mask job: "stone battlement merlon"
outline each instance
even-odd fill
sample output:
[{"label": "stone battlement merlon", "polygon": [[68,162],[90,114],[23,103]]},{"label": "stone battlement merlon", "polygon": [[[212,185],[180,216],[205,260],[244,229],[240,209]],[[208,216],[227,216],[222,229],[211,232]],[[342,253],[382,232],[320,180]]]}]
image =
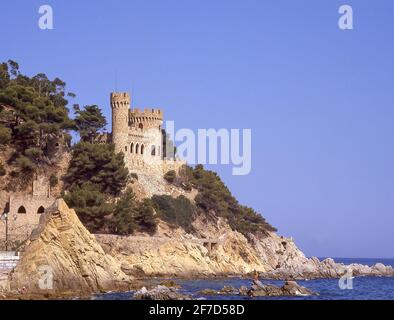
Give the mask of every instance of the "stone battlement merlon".
[{"label": "stone battlement merlon", "polygon": [[125,106],[129,107],[130,105],[131,99],[129,94],[125,92],[113,92],[110,97],[111,105],[112,108],[120,107],[121,106]]},{"label": "stone battlement merlon", "polygon": [[158,120],[162,120],[163,118],[163,111],[160,109],[146,108],[143,110],[142,110],[138,108],[133,108],[135,109],[131,109],[129,114],[130,118],[149,118]]}]

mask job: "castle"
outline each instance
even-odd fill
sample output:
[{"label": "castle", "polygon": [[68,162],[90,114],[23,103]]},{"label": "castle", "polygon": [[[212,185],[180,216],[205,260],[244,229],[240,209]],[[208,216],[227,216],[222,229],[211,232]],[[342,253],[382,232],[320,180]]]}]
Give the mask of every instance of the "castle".
[{"label": "castle", "polygon": [[[163,121],[163,112],[159,109],[147,109],[141,110],[137,108],[131,109],[131,99],[128,93],[114,93],[110,94],[110,101],[112,112],[112,133],[100,135],[95,142],[100,143],[113,143],[117,152],[123,152],[126,166],[130,173],[135,173],[147,182],[153,180],[162,179],[164,174],[172,170],[179,172],[185,162],[175,157],[172,144],[168,139],[162,127]],[[7,229],[0,228],[0,239],[8,238],[6,242],[0,240],[0,250],[9,245],[15,246],[15,243],[22,242],[28,238],[32,230],[38,225],[41,215],[54,201],[49,183],[46,178],[37,176],[32,183],[31,194],[10,194],[3,212],[7,218]]]},{"label": "castle", "polygon": [[110,101],[112,112],[112,134],[108,136],[107,141],[114,143],[116,152],[123,152],[126,165],[130,172],[143,173],[157,173],[157,171],[165,173],[171,170],[179,171],[184,162],[176,158],[166,147],[169,143],[162,128],[163,120],[163,111],[159,109],[147,109],[131,108],[131,98],[129,94],[124,92],[113,92],[110,96]]}]

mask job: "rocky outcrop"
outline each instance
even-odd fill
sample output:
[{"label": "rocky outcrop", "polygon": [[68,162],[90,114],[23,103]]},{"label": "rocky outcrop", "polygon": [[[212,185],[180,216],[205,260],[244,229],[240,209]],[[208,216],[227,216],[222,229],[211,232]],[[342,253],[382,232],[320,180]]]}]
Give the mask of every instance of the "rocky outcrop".
[{"label": "rocky outcrop", "polygon": [[72,292],[74,295],[125,289],[129,287],[131,278],[121,270],[121,264],[114,258],[106,254],[96,240],[80,222],[74,210],[68,208],[64,200],[56,200],[53,206],[49,208],[41,218],[39,227],[33,232],[20,262],[9,277],[9,285],[12,292],[22,288],[27,294],[41,294],[45,293],[57,295],[63,293]]},{"label": "rocky outcrop", "polygon": [[252,297],[265,296],[305,296],[314,295],[315,293],[309,289],[301,286],[294,281],[286,281],[284,285],[281,287],[270,285],[266,285],[255,279],[251,288],[247,294]]},{"label": "rocky outcrop", "polygon": [[226,237],[220,238],[217,243],[208,243],[205,247],[203,240],[191,238],[173,237],[153,237],[133,236],[125,237],[110,235],[95,235],[98,241],[107,253],[112,255],[122,262],[122,268],[126,273],[138,276],[199,277],[225,275],[236,274],[234,275],[246,274],[254,271],[265,272],[264,266],[254,250],[250,246],[245,238],[239,233],[230,231],[226,235]]},{"label": "rocky outcrop", "polygon": [[275,285],[264,284],[258,280],[254,280],[250,288],[244,287],[244,286],[238,289],[231,287],[227,286],[218,291],[210,289],[205,289],[199,292],[199,294],[204,296],[227,295],[237,295],[255,297],[259,297],[263,296],[267,297],[284,296],[304,296],[315,295],[317,294],[307,288],[301,286],[294,281],[286,281],[282,287],[273,286]]},{"label": "rocky outcrop", "polygon": [[[260,236],[250,235],[250,242],[241,234],[231,230],[224,220],[218,219],[216,223],[197,220],[193,223],[199,237],[192,237],[180,229],[173,230],[164,224],[160,223],[158,233],[152,237],[145,235],[123,237],[111,235],[95,235],[98,241],[106,252],[122,262],[122,270],[127,274],[142,278],[149,276],[184,277],[205,277],[235,275],[247,275],[256,271],[265,279],[297,280],[302,279],[331,278],[339,278],[350,271],[353,276],[365,275],[380,276],[394,276],[394,271],[392,267],[379,264],[372,267],[355,264],[347,266],[335,262],[331,258],[321,261],[316,258],[307,258],[292,240],[270,232]],[[205,247],[202,239],[216,240],[217,242]]]},{"label": "rocky outcrop", "polygon": [[394,276],[394,269],[390,266],[385,266],[381,263],[371,267],[365,265],[357,264],[345,265],[341,263],[336,263],[333,259],[329,258],[322,261],[315,257],[307,258],[301,250],[296,245],[292,239],[279,236],[271,232],[262,237],[251,235],[252,242],[251,243],[266,267],[267,271],[259,275],[266,279],[279,279],[283,280],[290,279],[294,279],[298,280],[305,279],[328,278],[339,278],[347,274],[354,276]]},{"label": "rocky outcrop", "polygon": [[177,288],[164,286],[162,285],[158,285],[158,286],[154,288],[149,290],[144,287],[134,293],[133,298],[135,300],[191,300],[191,296],[180,293],[179,293]]},{"label": "rocky outcrop", "polygon": [[386,266],[380,263],[375,264],[374,266],[370,266],[359,264],[353,264],[347,265],[340,263],[336,263],[333,259],[329,258],[321,261],[315,257],[308,259],[303,263],[298,265],[296,264],[292,265],[291,268],[286,267],[282,267],[260,275],[267,279],[306,279],[329,278],[339,278],[344,276],[348,277],[357,276],[394,276],[394,269],[390,266]]}]

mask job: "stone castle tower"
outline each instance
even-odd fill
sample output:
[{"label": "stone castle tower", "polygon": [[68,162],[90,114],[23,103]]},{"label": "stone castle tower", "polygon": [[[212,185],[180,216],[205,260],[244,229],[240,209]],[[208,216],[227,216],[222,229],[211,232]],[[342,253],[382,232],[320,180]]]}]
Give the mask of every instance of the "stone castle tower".
[{"label": "stone castle tower", "polygon": [[129,94],[125,93],[111,93],[110,101],[112,110],[112,141],[115,145],[116,151],[117,152],[123,151],[122,146],[128,137],[129,120],[129,116],[131,100]]},{"label": "stone castle tower", "polygon": [[177,170],[184,163],[175,159],[167,159],[163,153],[164,148],[162,128],[163,120],[163,112],[159,109],[146,108],[142,110],[138,108],[131,108],[131,98],[129,94],[124,92],[113,92],[110,97],[110,101],[112,110],[112,143],[114,143],[116,152],[123,152],[125,161],[130,172],[136,172],[147,171],[152,169],[167,170]]}]

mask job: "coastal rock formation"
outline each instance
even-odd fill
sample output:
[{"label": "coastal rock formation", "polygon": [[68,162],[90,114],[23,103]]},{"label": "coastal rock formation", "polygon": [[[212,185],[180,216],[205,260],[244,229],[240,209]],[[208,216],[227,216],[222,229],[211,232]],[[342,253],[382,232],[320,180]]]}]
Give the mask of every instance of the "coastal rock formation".
[{"label": "coastal rock formation", "polygon": [[158,286],[150,290],[146,289],[146,287],[144,287],[134,293],[133,298],[135,300],[191,300],[191,297],[187,295],[180,293],[179,293],[177,288],[164,286],[162,285],[158,285]]},{"label": "coastal rock formation", "polygon": [[96,238],[106,252],[122,262],[122,268],[125,273],[133,275],[137,277],[154,276],[204,277],[211,276],[246,274],[255,271],[262,272],[266,271],[263,263],[257,253],[251,246],[243,235],[232,230],[223,220],[219,219],[216,223],[197,220],[193,224],[198,236],[192,236],[180,228],[175,229],[170,227],[164,222],[159,223],[157,232],[153,237],[143,234],[132,236],[96,235]]},{"label": "coastal rock formation", "polygon": [[293,281],[286,281],[284,285],[280,288],[272,285],[266,285],[255,279],[251,288],[248,292],[248,295],[253,297],[262,296],[307,296],[316,294],[307,288],[300,286],[297,282]]},{"label": "coastal rock formation", "polygon": [[307,258],[301,250],[296,245],[292,239],[281,237],[274,233],[270,232],[264,237],[258,237],[251,234],[252,244],[253,248],[257,251],[261,259],[266,266],[267,272],[261,273],[260,276],[266,279],[282,279],[280,280],[294,279],[298,280],[305,279],[330,278],[339,278],[347,274],[353,276],[394,276],[394,269],[390,266],[385,266],[379,263],[372,267],[359,264],[355,264],[345,265],[341,263],[336,263],[333,259],[329,258],[322,261],[315,257]]},{"label": "coastal rock formation", "polygon": [[[332,259],[326,259],[322,261],[316,258],[307,258],[304,254],[296,245],[293,240],[279,236],[275,233],[269,232],[262,236],[250,235],[250,242],[241,234],[232,230],[221,218],[215,223],[207,223],[197,219],[193,225],[200,236],[196,238],[186,233],[181,229],[172,229],[161,223],[156,234],[152,237],[146,235],[130,236],[96,235],[97,240],[106,252],[122,262],[122,270],[127,274],[142,278],[147,276],[186,277],[198,277],[240,275],[247,275],[257,271],[263,279],[295,280],[323,278],[339,278],[350,272],[352,276],[368,275],[373,276],[394,276],[394,271],[392,267],[379,264],[372,267],[356,264],[346,265],[337,263]],[[208,239],[205,245],[203,239]],[[207,242],[214,240],[218,241],[211,243]]]},{"label": "coastal rock formation", "polygon": [[300,264],[294,264],[289,267],[288,266],[279,268],[260,275],[266,279],[295,279],[299,280],[304,279],[331,278],[336,278],[358,276],[394,276],[394,269],[390,266],[386,266],[380,263],[370,266],[359,264],[354,264],[346,265],[342,263],[336,263],[333,259],[329,258],[322,261],[315,257],[307,259]]},{"label": "coastal rock formation", "polygon": [[127,273],[137,276],[168,276],[193,277],[227,275],[234,274],[234,275],[245,274],[255,271],[264,272],[265,268],[258,256],[248,243],[245,237],[236,232],[228,231],[225,236],[217,238],[217,242],[212,243],[204,240],[179,236],[175,237],[156,236],[152,237],[144,236],[130,236],[126,237],[110,235],[96,235],[97,240],[102,246],[106,252],[112,255],[122,262],[122,269]]},{"label": "coastal rock formation", "polygon": [[199,292],[200,295],[210,296],[221,295],[237,295],[255,297],[268,296],[266,297],[283,296],[304,296],[315,295],[316,293],[307,288],[300,286],[297,282],[293,281],[286,281],[282,287],[273,286],[275,285],[264,284],[258,280],[254,280],[250,288],[242,287],[238,289],[231,287],[225,287],[218,291],[210,289],[206,289]]},{"label": "coastal rock formation", "polygon": [[132,279],[121,270],[120,263],[104,252],[102,248],[82,224],[73,210],[68,208],[64,200],[58,200],[42,215],[39,226],[31,235],[26,249],[20,262],[9,277],[9,284],[12,291],[23,289],[27,294],[57,294],[71,292],[78,294],[116,290],[127,289]]}]

